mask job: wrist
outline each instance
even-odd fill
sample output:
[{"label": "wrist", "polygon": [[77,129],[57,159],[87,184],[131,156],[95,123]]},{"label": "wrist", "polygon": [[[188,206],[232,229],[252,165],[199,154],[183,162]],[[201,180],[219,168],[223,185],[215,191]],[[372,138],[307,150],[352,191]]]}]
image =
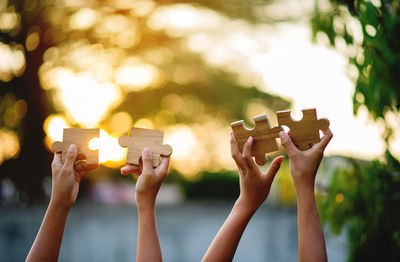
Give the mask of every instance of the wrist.
[{"label": "wrist", "polygon": [[54,210],[58,212],[64,213],[68,213],[72,205],[70,205],[66,204],[61,201],[57,201],[57,200],[51,198],[49,204],[48,209],[50,209]]},{"label": "wrist", "polygon": [[150,210],[155,208],[156,199],[151,197],[146,197],[138,195],[136,195],[136,205],[138,209],[145,210],[150,209]]},{"label": "wrist", "polygon": [[54,196],[52,195],[50,199],[49,206],[53,207],[54,208],[68,210],[71,208],[73,203],[69,201],[63,199],[59,197]]},{"label": "wrist", "polygon": [[305,174],[303,175],[294,175],[292,176],[295,188],[296,188],[296,191],[301,191],[299,192],[306,191],[314,191],[315,183],[315,177],[310,177],[309,175]]},{"label": "wrist", "polygon": [[253,215],[256,211],[258,209],[259,205],[254,203],[254,202],[249,200],[242,196],[239,196],[234,205],[234,209],[236,209],[241,213],[249,215]]}]

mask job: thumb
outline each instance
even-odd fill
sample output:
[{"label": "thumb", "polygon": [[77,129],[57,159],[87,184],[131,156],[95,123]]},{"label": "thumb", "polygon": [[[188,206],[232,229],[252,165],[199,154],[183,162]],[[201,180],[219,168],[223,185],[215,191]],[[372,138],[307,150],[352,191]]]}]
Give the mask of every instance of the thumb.
[{"label": "thumb", "polygon": [[141,172],[145,174],[148,173],[152,173],[153,171],[153,165],[152,154],[149,148],[144,148],[142,152],[142,158],[143,168],[143,172]]},{"label": "thumb", "polygon": [[294,144],[293,143],[290,137],[286,132],[282,131],[278,133],[281,141],[282,146],[284,147],[286,151],[288,156],[290,157],[294,155],[298,150]]},{"label": "thumb", "polygon": [[75,144],[71,144],[66,155],[66,157],[65,161],[64,166],[73,168],[73,166],[77,157],[77,146]]},{"label": "thumb", "polygon": [[284,158],[283,156],[278,156],[272,161],[268,169],[266,174],[266,178],[272,182],[273,181],[275,176],[279,169]]}]

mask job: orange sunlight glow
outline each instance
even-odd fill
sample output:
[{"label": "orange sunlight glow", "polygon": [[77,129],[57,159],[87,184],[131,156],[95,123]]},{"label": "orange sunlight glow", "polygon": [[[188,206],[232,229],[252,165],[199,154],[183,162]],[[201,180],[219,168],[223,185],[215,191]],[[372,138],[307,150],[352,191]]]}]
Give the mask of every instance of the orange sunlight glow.
[{"label": "orange sunlight glow", "polygon": [[121,94],[120,89],[116,87],[113,83],[108,82],[104,83],[99,83],[92,77],[83,73],[76,74],[69,70],[65,69],[52,77],[57,78],[55,79],[57,91],[55,98],[56,99],[55,104],[60,103],[68,109],[67,114],[72,120],[86,127],[94,127],[103,119],[110,109],[120,102],[121,98]]},{"label": "orange sunlight glow", "polygon": [[119,136],[112,136],[108,134],[104,129],[100,129],[100,134],[99,138],[93,138],[89,143],[89,148],[93,150],[98,149],[99,151],[99,163],[109,167],[120,167],[125,159],[127,149],[122,147],[118,144],[118,140]]},{"label": "orange sunlight glow", "polygon": [[168,127],[165,131],[165,143],[171,145],[173,149],[173,156],[171,161],[175,167],[181,172],[190,177],[194,175],[201,170],[204,166],[204,160],[207,154],[207,153],[203,146],[200,142],[195,136],[192,131],[188,126],[182,125]]},{"label": "orange sunlight glow", "polygon": [[[229,138],[230,126],[224,126],[220,123],[209,118],[204,124],[189,125],[178,125],[170,126],[165,129],[165,139],[164,143],[171,145],[173,149],[173,153],[171,161],[175,168],[185,175],[186,178],[193,178],[200,171],[204,169],[215,171],[223,169],[231,169],[235,166],[231,157],[229,143]],[[210,130],[213,130],[211,137],[210,135]]]}]

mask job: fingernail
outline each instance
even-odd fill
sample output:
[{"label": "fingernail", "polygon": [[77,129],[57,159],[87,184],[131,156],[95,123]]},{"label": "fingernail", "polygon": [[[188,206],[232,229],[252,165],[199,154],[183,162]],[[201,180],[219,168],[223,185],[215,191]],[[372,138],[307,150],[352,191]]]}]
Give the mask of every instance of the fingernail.
[{"label": "fingernail", "polygon": [[281,164],[284,158],[285,157],[282,157],[278,159],[278,164]]},{"label": "fingernail", "polygon": [[68,152],[73,153],[75,153],[77,149],[77,146],[75,144],[71,144],[69,148]]},{"label": "fingernail", "polygon": [[122,175],[125,175],[126,173],[127,167],[122,167],[120,170]]},{"label": "fingernail", "polygon": [[150,157],[151,156],[151,152],[149,148],[144,148],[143,153],[144,151],[144,155],[147,157]]},{"label": "fingernail", "polygon": [[280,139],[283,140],[286,138],[286,133],[284,131],[280,131],[279,134]]},{"label": "fingernail", "polygon": [[253,137],[251,136],[250,135],[247,141],[248,142],[252,142],[253,141]]}]

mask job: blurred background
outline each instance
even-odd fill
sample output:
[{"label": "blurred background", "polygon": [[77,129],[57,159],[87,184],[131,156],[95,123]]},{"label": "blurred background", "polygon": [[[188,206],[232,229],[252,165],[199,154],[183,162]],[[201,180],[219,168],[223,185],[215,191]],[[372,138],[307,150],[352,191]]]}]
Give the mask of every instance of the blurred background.
[{"label": "blurred background", "polygon": [[[230,123],[242,119],[251,127],[253,115],[268,114],[272,127],[277,124],[275,111],[291,109],[294,119],[302,119],[301,109],[315,107],[319,117],[328,117],[334,135],[319,171],[317,185],[318,200],[327,240],[329,261],[396,261],[400,256],[400,138],[399,126],[400,68],[400,0],[229,0],[175,0],[0,0],[0,261],[20,261],[24,259],[37,233],[51,193],[51,143],[62,140],[63,127],[100,128],[100,138],[90,141],[90,148],[99,149],[100,168],[86,176],[81,185],[79,199],[72,209],[66,229],[59,261],[134,261],[136,252],[137,217],[134,196],[135,177],[120,175],[119,168],[124,165],[126,150],[118,145],[117,137],[129,134],[131,126],[165,130],[164,142],[174,147],[169,175],[158,196],[158,226],[165,261],[199,261],[227,215],[239,192],[237,171],[229,150]],[[295,261],[297,257],[296,199],[287,161],[284,161],[266,204],[257,212],[244,234],[234,261]],[[269,156],[285,154],[283,150]]]}]

